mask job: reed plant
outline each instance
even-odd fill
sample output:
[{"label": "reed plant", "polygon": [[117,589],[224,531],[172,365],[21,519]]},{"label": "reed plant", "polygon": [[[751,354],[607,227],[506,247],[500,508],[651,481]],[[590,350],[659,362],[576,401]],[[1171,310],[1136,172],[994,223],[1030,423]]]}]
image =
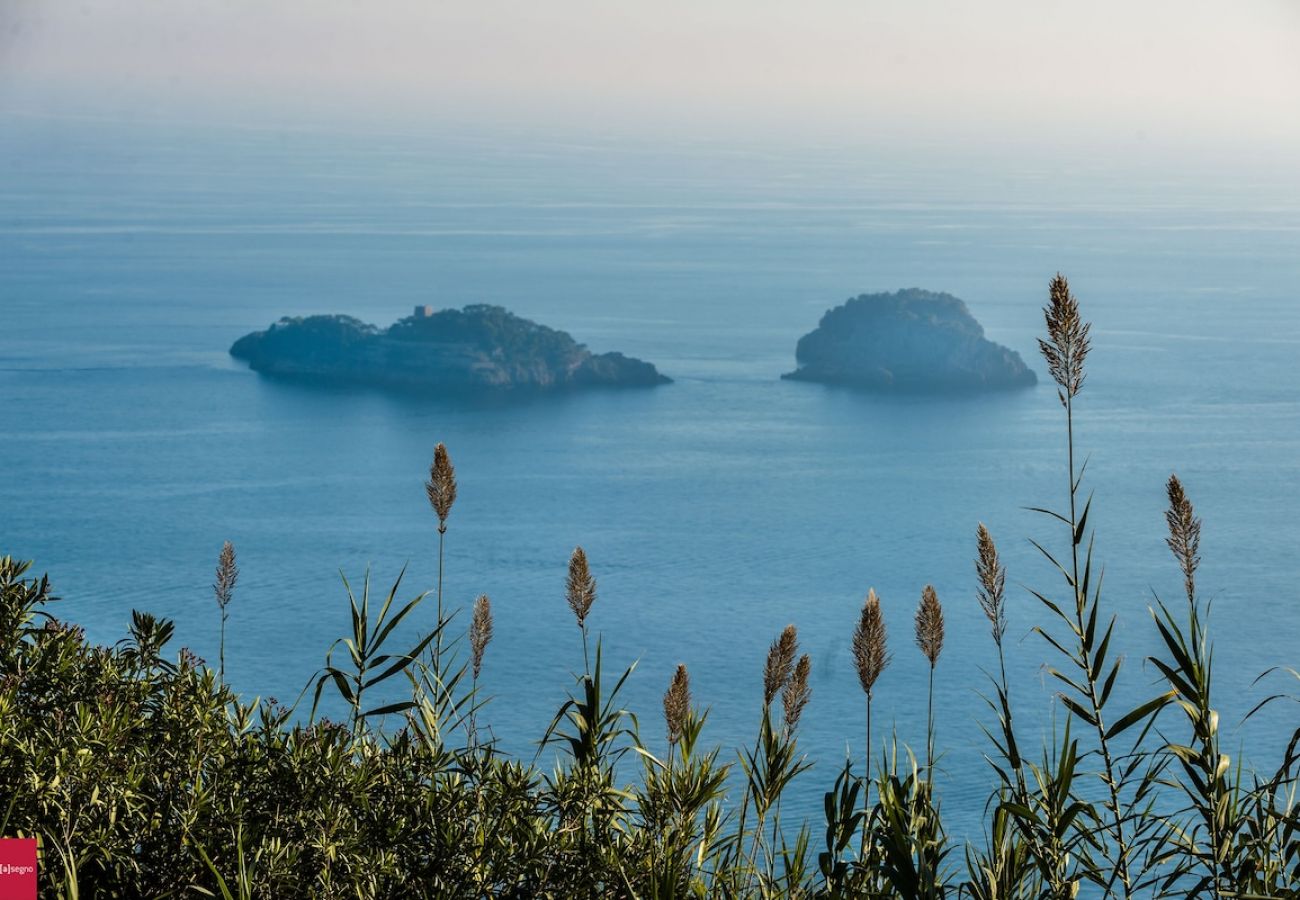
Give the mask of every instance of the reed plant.
[{"label": "reed plant", "polygon": [[1076,465],[1075,405],[1086,379],[1085,362],[1091,348],[1090,325],[1084,318],[1066,279],[1059,274],[1052,280],[1044,313],[1047,337],[1038,340],[1065,414],[1068,487],[1066,511],[1034,508],[1065,528],[1069,555],[1061,561],[1039,541],[1033,544],[1064,580],[1067,599],[1054,599],[1037,590],[1031,592],[1052,615],[1055,627],[1034,627],[1063,661],[1062,667],[1049,666],[1047,670],[1060,686],[1058,698],[1069,713],[1094,731],[1100,783],[1104,792],[1097,845],[1107,864],[1088,873],[1107,896],[1118,895],[1127,900],[1148,887],[1138,851],[1156,822],[1149,805],[1162,763],[1146,754],[1142,745],[1155,717],[1171,696],[1165,692],[1113,715],[1111,702],[1124,659],[1110,647],[1117,618],[1102,614],[1102,573],[1094,568],[1095,534],[1087,527],[1093,496],[1083,497],[1082,484],[1087,464]]},{"label": "reed plant", "polygon": [[664,898],[691,896],[707,878],[709,869],[716,866],[723,849],[723,802],[730,766],[719,763],[720,748],[704,749],[699,742],[708,714],[697,709],[692,702],[688,671],[685,665],[678,665],[662,701],[668,752],[662,761],[637,738],[636,749],[644,764],[641,789],[635,793],[635,801],[650,842],[650,869],[647,897]]},{"label": "reed plant", "polygon": [[[1208,628],[1209,606],[1201,601],[1196,585],[1202,524],[1179,478],[1172,474],[1167,481],[1166,541],[1178,565],[1183,582],[1185,605],[1181,619],[1157,596],[1151,615],[1166,652],[1147,659],[1168,683],[1186,729],[1181,740],[1165,738],[1162,750],[1170,757],[1175,776],[1169,780],[1181,793],[1184,803],[1164,819],[1165,829],[1156,845],[1157,858],[1169,868],[1166,885],[1213,898],[1281,895],[1300,890],[1300,850],[1287,846],[1299,823],[1295,817],[1296,749],[1300,742],[1300,727],[1293,734],[1282,765],[1270,779],[1255,778],[1248,790],[1241,782],[1247,775],[1221,747],[1220,718],[1213,699],[1213,648]],[[1253,713],[1286,695],[1271,695],[1254,708]]]},{"label": "reed plant", "polygon": [[[865,753],[846,757],[824,792],[824,833],[814,854],[811,823],[783,814],[783,799],[814,764],[799,748],[799,726],[812,696],[813,664],[792,624],[774,639],[752,688],[761,702],[755,737],[728,763],[703,737],[710,712],[698,705],[686,663],[665,674],[662,735],[647,738],[623,697],[636,663],[608,672],[603,637],[592,629],[597,585],[585,550],[569,557],[564,598],[581,633],[583,662],[530,761],[511,759],[479,720],[489,705],[480,692],[495,624],[491,601],[479,595],[462,632],[443,597],[445,532],[457,489],[449,454],[439,443],[425,487],[440,533],[435,622],[420,638],[406,639],[429,595],[398,601],[403,576],[373,603],[368,572],[358,595],[344,579],[351,624],[304,689],[308,707],[242,699],[224,680],[224,629],[237,575],[233,546],[223,548],[214,589],[223,618],[216,669],[174,644],[172,622],[134,611],[124,641],[101,647],[59,617],[49,580],[8,556],[0,565],[0,834],[37,837],[43,897],[589,898],[778,897],[1017,900],[1140,897],[1287,898],[1300,896],[1300,727],[1290,735],[1276,764],[1262,769],[1228,753],[1213,685],[1209,608],[1197,589],[1202,525],[1179,478],[1169,478],[1165,530],[1183,582],[1185,603],[1151,605],[1158,651],[1147,660],[1162,692],[1133,706],[1120,707],[1121,656],[1112,644],[1119,619],[1106,611],[1074,436],[1091,330],[1063,277],[1051,282],[1042,348],[1064,410],[1067,493],[1060,511],[1038,510],[1059,530],[1063,551],[1035,541],[1064,588],[1031,591],[1047,619],[1015,625],[1041,635],[1052,655],[1053,715],[1036,736],[1015,710],[1004,643],[1010,628],[1005,568],[988,528],[976,528],[974,592],[993,638],[985,731],[992,774],[981,839],[957,840],[944,822],[934,699],[945,635],[944,610],[933,587],[923,589],[914,634],[927,669],[925,747],[918,752],[893,739],[874,745],[874,702],[891,661],[880,597],[870,590],[846,642],[865,702]],[[1264,697],[1252,712],[1294,700],[1295,685]],[[345,721],[322,717],[326,693]],[[1267,678],[1300,678],[1281,668]]]},{"label": "reed plant", "polygon": [[[410,672],[425,649],[442,634],[442,622],[405,653],[388,652],[388,643],[394,636],[395,629],[422,604],[428,594],[422,593],[398,607],[393,606],[405,574],[404,568],[384,598],[377,614],[372,620],[370,594],[370,571],[365,572],[360,600],[356,596],[345,575],[341,575],[350,605],[352,636],[338,639],[327,651],[325,668],[316,678],[312,712],[314,716],[326,684],[332,684],[348,707],[350,721],[354,730],[359,730],[369,718],[405,711],[417,706],[417,701],[407,699],[368,708],[365,699],[366,693],[399,675]],[[348,668],[334,664],[334,651],[341,646],[346,650]]]},{"label": "reed plant", "polygon": [[[468,637],[471,657],[471,702],[477,702],[478,692],[478,683],[486,650],[494,634],[494,624],[489,596],[481,594],[474,603]],[[472,744],[477,745],[478,741],[477,718],[477,708],[472,708],[470,714],[470,739]]]},{"label": "reed plant", "polygon": [[981,523],[977,530],[977,599],[989,623],[998,659],[997,677],[990,676],[997,700],[984,697],[997,719],[997,730],[980,725],[994,752],[986,757],[998,779],[998,787],[986,806],[991,812],[984,849],[967,847],[968,893],[976,898],[1035,897],[1068,900],[1078,894],[1080,884],[1078,859],[1085,858],[1091,834],[1076,824],[1094,819],[1092,805],[1075,797],[1071,790],[1078,758],[1078,747],[1067,720],[1059,753],[1045,751],[1037,765],[1022,758],[1014,722],[1003,642],[1007,628],[1005,587],[1007,574],[990,531]]},{"label": "reed plant", "polygon": [[[788,625],[770,645],[763,669],[763,697],[758,734],[754,747],[740,755],[739,764],[746,778],[729,863],[735,879],[730,889],[769,895],[775,890],[778,860],[785,834],[780,818],[780,800],[791,782],[812,765],[799,753],[795,729],[808,698],[807,678],[811,667],[809,656],[799,656],[798,634],[794,625]],[[782,718],[775,717],[773,708],[778,696],[781,700]],[[806,848],[807,840],[802,833],[797,842]],[[751,828],[748,818],[751,809],[754,821]]]}]

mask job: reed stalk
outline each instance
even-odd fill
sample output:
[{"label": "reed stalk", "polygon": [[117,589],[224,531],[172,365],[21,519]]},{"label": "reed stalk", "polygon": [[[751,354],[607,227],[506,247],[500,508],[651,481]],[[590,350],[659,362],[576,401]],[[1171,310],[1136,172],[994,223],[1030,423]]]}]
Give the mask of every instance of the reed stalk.
[{"label": "reed stalk", "polygon": [[477,746],[477,711],[479,704],[477,699],[478,683],[485,651],[493,636],[494,626],[490,600],[486,594],[482,594],[476,600],[473,607],[469,635],[471,658],[471,705],[469,721],[471,746]]},{"label": "reed stalk", "polygon": [[995,710],[998,714],[1002,733],[1002,742],[997,745],[1012,768],[1017,802],[1023,806],[1028,807],[1028,791],[1023,764],[1015,734],[1003,643],[1007,625],[1005,603],[1006,570],[1001,563],[994,539],[985,525],[980,522],[977,529],[977,556],[975,562],[978,585],[977,594],[980,605],[988,620],[998,656],[999,676],[996,686],[1000,701]]},{"label": "reed stalk", "polygon": [[233,544],[229,541],[225,541],[220,554],[213,588],[215,597],[220,613],[219,668],[219,677],[224,678],[224,654],[226,625],[229,614],[228,610],[238,578],[239,571],[236,562],[236,556]]},{"label": "reed stalk", "polygon": [[428,500],[438,519],[438,572],[436,594],[437,635],[433,647],[432,659],[435,673],[441,673],[442,632],[445,619],[443,601],[444,549],[447,521],[457,496],[457,486],[454,468],[445,445],[440,442],[435,447],[434,456],[425,486]]},{"label": "reed stalk", "polygon": [[1211,691],[1213,655],[1196,587],[1196,573],[1200,563],[1201,522],[1177,475],[1171,475],[1165,487],[1169,503],[1165,516],[1168,532],[1166,541],[1180,568],[1186,601],[1186,625],[1181,625],[1158,598],[1151,615],[1170,656],[1148,658],[1167,680],[1192,732],[1188,744],[1166,743],[1166,750],[1175,758],[1185,777],[1179,782],[1189,802],[1194,822],[1190,828],[1171,826],[1173,849],[1188,871],[1199,867],[1202,873],[1196,884],[1199,891],[1207,891],[1216,899],[1239,894],[1235,872],[1235,837],[1241,819],[1231,778],[1231,759],[1220,751],[1218,712],[1213,707]]},{"label": "reed stalk", "polygon": [[1006,570],[1001,564],[995,541],[985,525],[980,522],[977,529],[977,544],[976,571],[978,583],[977,594],[981,608],[989,620],[999,662],[999,679],[997,683],[1001,708],[999,713],[1002,726],[1004,744],[1000,745],[1013,769],[1019,799],[1023,802],[1027,792],[1022,763],[1015,738],[1003,641],[1006,630],[1005,592]]},{"label": "reed stalk", "polygon": [[[790,623],[770,645],[764,664],[763,679],[763,701],[760,729],[753,750],[741,755],[740,761],[748,779],[738,815],[734,849],[738,861],[745,860],[751,872],[764,834],[765,819],[774,779],[780,779],[785,747],[771,721],[771,704],[793,676],[798,652],[798,639],[796,627]],[[748,857],[744,856],[747,814],[751,804],[755,807],[758,823],[754,830],[753,847]]]},{"label": "reed stalk", "polygon": [[942,651],[944,639],[944,620],[942,608],[935,589],[930,585],[925,585],[915,619],[915,633],[917,646],[929,662],[927,706],[926,772],[928,781],[932,776],[934,719],[933,714],[934,675],[938,659]]},{"label": "reed stalk", "polygon": [[[1106,705],[1117,678],[1122,659],[1107,660],[1116,619],[1113,615],[1099,631],[1101,578],[1092,584],[1093,538],[1087,527],[1092,498],[1080,505],[1081,483],[1086,466],[1076,467],[1074,402],[1085,380],[1084,363],[1090,351],[1090,323],[1085,322],[1066,279],[1059,274],[1051,281],[1048,305],[1043,309],[1048,338],[1038,343],[1058,389],[1058,397],[1065,411],[1069,516],[1044,509],[1035,510],[1060,522],[1069,530],[1070,558],[1067,568],[1039,543],[1033,544],[1064,577],[1074,601],[1065,610],[1041,593],[1032,592],[1071,632],[1072,649],[1068,649],[1041,627],[1033,629],[1069,660],[1077,673],[1074,678],[1052,667],[1048,671],[1067,688],[1058,695],[1069,712],[1094,728],[1101,765],[1100,778],[1105,787],[1108,819],[1102,826],[1107,851],[1113,854],[1113,871],[1102,885],[1108,896],[1114,893],[1116,881],[1125,900],[1130,900],[1136,889],[1131,870],[1135,845],[1128,824],[1138,831],[1151,828],[1150,818],[1127,806],[1123,795],[1130,786],[1136,800],[1145,797],[1158,775],[1157,767],[1138,772],[1142,757],[1141,744],[1156,715],[1169,699],[1167,692],[1142,703],[1107,724]],[[1121,735],[1139,725],[1139,732],[1122,768],[1112,744]],[[1085,535],[1089,541],[1082,557]]]},{"label": "reed stalk", "polygon": [[1084,523],[1080,521],[1078,502],[1082,472],[1076,473],[1073,403],[1085,380],[1084,362],[1090,350],[1090,323],[1084,322],[1066,279],[1059,274],[1051,281],[1049,305],[1043,310],[1049,339],[1039,341],[1040,349],[1048,363],[1050,373],[1058,386],[1058,396],[1065,410],[1069,515],[1066,523],[1070,531],[1071,560],[1069,582],[1074,594],[1075,633],[1079,640],[1078,650],[1085,677],[1085,693],[1090,706],[1090,716],[1085,717],[1095,728],[1103,765],[1102,779],[1109,795],[1107,808],[1111,815],[1110,829],[1117,848],[1115,875],[1119,878],[1126,900],[1132,896],[1132,884],[1129,872],[1129,853],[1119,795],[1120,785],[1099,699],[1096,680],[1093,676],[1092,649],[1085,637],[1090,631],[1086,618],[1089,605],[1086,583],[1081,581],[1080,549]]},{"label": "reed stalk", "polygon": [[892,658],[887,650],[887,632],[878,595],[872,587],[865,600],[852,639],[852,647],[854,664],[866,704],[866,741],[865,778],[869,786],[871,778],[871,715],[875,684]]}]

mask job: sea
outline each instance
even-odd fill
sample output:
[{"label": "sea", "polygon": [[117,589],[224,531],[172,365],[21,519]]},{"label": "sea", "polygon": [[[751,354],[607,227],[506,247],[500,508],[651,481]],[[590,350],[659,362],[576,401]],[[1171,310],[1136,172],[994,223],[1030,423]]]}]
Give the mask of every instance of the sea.
[{"label": "sea", "polygon": [[[929,664],[914,644],[913,618],[923,587],[933,584],[944,607],[947,638],[934,675],[938,794],[952,832],[977,837],[994,777],[985,756],[994,643],[975,594],[975,529],[986,522],[1008,567],[1008,664],[1023,744],[1035,755],[1065,723],[1048,667],[1062,664],[1035,628],[1051,621],[1032,591],[1068,597],[1061,576],[1030,542],[1064,553],[1066,530],[1033,508],[1067,504],[1065,415],[1036,348],[1050,278],[1065,273],[1092,326],[1093,348],[1075,422],[1106,613],[1118,617],[1114,650],[1125,658],[1115,708],[1161,692],[1149,655],[1161,651],[1149,611],[1159,597],[1182,609],[1181,576],[1164,542],[1165,479],[1177,472],[1204,521],[1199,589],[1212,608],[1216,692],[1228,751],[1262,773],[1271,771],[1300,720],[1300,705],[1281,699],[1242,721],[1266,695],[1300,689],[1283,667],[1300,665],[1300,187],[1227,162],[1186,173],[1162,164],[1129,168],[1086,158],[1011,165],[939,148],[913,156],[862,146],[464,131],[451,134],[8,115],[0,132],[0,553],[33,560],[61,597],[51,610],[106,645],[125,638],[134,609],[174,620],[175,642],[216,665],[221,621],[210,583],[223,541],[234,542],[240,573],[226,633],[226,675],[242,696],[297,703],[351,623],[343,579],[381,600],[401,575],[400,601],[436,587],[438,532],[423,487],[435,444],[447,444],[460,488],[446,531],[444,597],[460,635],[475,596],[490,596],[496,633],[483,662],[480,723],[504,752],[553,768],[559,752],[538,743],[583,667],[581,634],[565,601],[566,564],[575,546],[586,549],[599,592],[588,622],[608,677],[635,666],[620,695],[650,753],[666,752],[660,700],[678,663],[688,666],[694,703],[709,712],[703,738],[732,763],[757,733],[767,646],[791,622],[812,662],[812,696],[796,734],[813,768],[797,778],[785,815],[808,816],[818,836],[821,797],[848,756],[863,760],[865,700],[853,667],[850,638],[867,590],[881,595],[893,659],[876,686],[873,738],[924,752]],[[301,385],[261,377],[227,355],[232,341],[286,316],[341,312],[384,326],[422,305],[495,304],[569,333],[595,351],[616,350],[654,362],[674,383],[656,389],[488,398]],[[910,286],[959,295],[992,339],[1017,350],[1041,376],[1035,389],[981,397],[886,397],[779,379],[824,311],[857,294]],[[393,639],[402,650],[433,622],[432,597]],[[1185,728],[1172,713],[1160,725],[1173,739]],[[320,715],[345,714],[327,691]]]}]

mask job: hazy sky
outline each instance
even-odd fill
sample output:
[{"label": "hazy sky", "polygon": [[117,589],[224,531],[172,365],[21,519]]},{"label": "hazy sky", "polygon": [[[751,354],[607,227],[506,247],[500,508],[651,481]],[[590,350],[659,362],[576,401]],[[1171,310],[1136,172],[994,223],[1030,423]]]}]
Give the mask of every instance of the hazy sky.
[{"label": "hazy sky", "polygon": [[1285,151],[1300,148],[1300,0],[986,0],[982,2],[843,0],[653,0],[77,0],[0,0],[0,111],[182,116],[195,119],[388,120],[416,128],[468,121],[596,129],[645,129],[665,136],[706,137],[759,133],[825,139],[1029,140],[1096,143],[1223,144]]}]

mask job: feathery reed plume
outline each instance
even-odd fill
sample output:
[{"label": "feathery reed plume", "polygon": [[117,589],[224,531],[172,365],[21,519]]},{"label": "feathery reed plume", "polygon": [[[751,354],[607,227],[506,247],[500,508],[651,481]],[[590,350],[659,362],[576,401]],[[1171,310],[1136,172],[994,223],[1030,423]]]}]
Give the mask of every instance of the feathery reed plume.
[{"label": "feathery reed plume", "polygon": [[569,563],[566,592],[567,601],[577,620],[579,627],[585,627],[585,620],[596,598],[596,582],[590,572],[587,557],[583,548],[577,547],[573,552]]},{"label": "feathery reed plume", "polygon": [[483,655],[486,647],[493,637],[493,620],[490,601],[487,595],[483,594],[478,597],[474,603],[469,634],[469,640],[471,651],[473,679],[476,681],[481,671]]},{"label": "feathery reed plume", "polygon": [[434,458],[430,468],[430,474],[425,486],[429,501],[439,520],[439,532],[445,532],[447,519],[455,501],[457,490],[454,469],[445,445],[440,442],[435,447]]},{"label": "feathery reed plume", "polygon": [[811,688],[809,684],[809,678],[811,671],[811,662],[808,654],[803,654],[797,662],[789,679],[783,687],[781,692],[784,717],[787,733],[793,732],[811,695]]},{"label": "feathery reed plume", "polygon": [[679,664],[668,688],[663,697],[663,709],[667,730],[667,736],[670,747],[675,746],[681,738],[690,708],[691,699],[688,673],[685,664]]},{"label": "feathery reed plume", "polygon": [[1051,376],[1061,388],[1060,398],[1063,403],[1077,395],[1084,381],[1084,362],[1090,349],[1090,324],[1082,321],[1077,300],[1071,293],[1066,278],[1058,273],[1050,283],[1049,304],[1043,309],[1048,336],[1047,340],[1039,339],[1040,350],[1047,362]]},{"label": "feathery reed plume", "polygon": [[1005,607],[1004,603],[1006,571],[1000,563],[997,550],[992,537],[985,525],[980,522],[977,535],[978,551],[976,569],[979,582],[978,596],[981,607],[991,624],[993,637],[1000,651],[1006,628]]},{"label": "feathery reed plume", "polygon": [[855,665],[862,688],[869,700],[873,697],[874,684],[890,661],[890,657],[886,650],[886,629],[880,607],[879,599],[874,589],[870,589],[861,612],[858,624],[854,632],[852,645]]},{"label": "feathery reed plume", "polygon": [[918,646],[929,661],[931,668],[935,666],[942,650],[944,639],[944,622],[942,608],[934,588],[930,585],[925,585],[915,621],[916,641]]},{"label": "feathery reed plume", "polygon": [[225,541],[219,556],[219,562],[216,572],[216,579],[213,585],[214,592],[219,607],[224,611],[233,596],[233,590],[237,582],[238,574],[235,551],[233,545],[230,541]]},{"label": "feathery reed plume", "polygon": [[1190,603],[1195,595],[1195,573],[1200,564],[1199,547],[1201,520],[1195,516],[1193,507],[1176,475],[1171,475],[1166,486],[1170,505],[1165,515],[1169,530],[1167,543],[1179,563],[1184,579],[1185,590]]},{"label": "feathery reed plume", "polygon": [[798,644],[796,627],[792,624],[786,626],[779,637],[771,644],[764,669],[764,706],[769,706],[778,693],[783,689],[792,676]]},{"label": "feathery reed plume", "polygon": [[239,572],[236,562],[236,556],[233,544],[229,541],[224,541],[220,555],[213,587],[215,598],[220,610],[221,626],[219,653],[219,673],[224,679],[224,656],[225,626],[229,615],[228,606],[232,599]]},{"label": "feathery reed plume", "polygon": [[435,671],[440,677],[440,663],[444,617],[443,602],[444,542],[446,531],[446,522],[455,500],[457,491],[454,469],[445,445],[440,441],[435,448],[433,461],[430,468],[429,478],[425,484],[428,499],[439,521],[438,575],[437,592],[437,630],[432,656]]},{"label": "feathery reed plume", "polygon": [[587,636],[585,621],[596,598],[596,582],[590,571],[585,551],[579,546],[573,551],[569,564],[566,587],[566,599],[575,616],[583,637],[584,661],[585,670],[589,673],[590,669],[588,659]]}]

